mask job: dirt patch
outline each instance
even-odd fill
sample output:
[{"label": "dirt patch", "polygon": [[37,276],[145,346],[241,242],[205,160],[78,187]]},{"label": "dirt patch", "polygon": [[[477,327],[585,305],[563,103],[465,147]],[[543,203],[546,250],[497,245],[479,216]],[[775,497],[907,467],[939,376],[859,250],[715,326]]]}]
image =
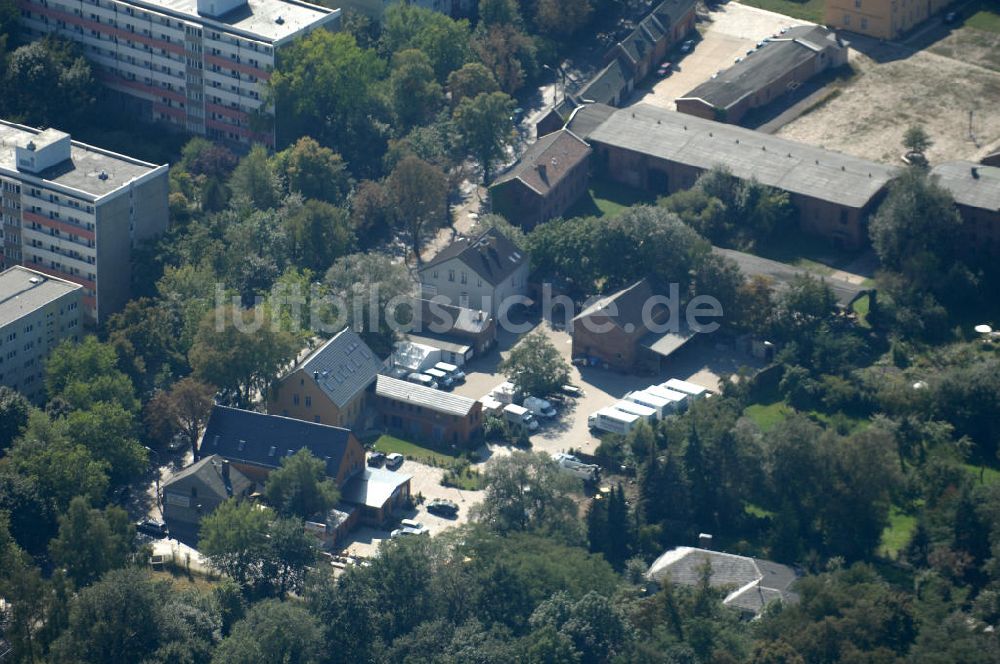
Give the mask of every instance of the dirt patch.
[{"label": "dirt patch", "polygon": [[[851,62],[858,74],[843,85],[841,94],[787,125],[777,132],[779,136],[887,163],[900,163],[901,141],[906,128],[921,122],[935,142],[927,155],[932,162],[976,158],[986,152],[986,146],[1000,137],[1000,116],[995,103],[1000,96],[1000,72],[932,52],[920,51],[901,58],[878,62],[860,53],[852,52]],[[965,47],[955,41],[949,46],[955,57],[964,60]],[[979,145],[969,138],[969,116],[972,111],[972,127]]]},{"label": "dirt patch", "polygon": [[932,53],[999,71],[1000,71],[1000,35],[970,28],[955,31],[928,49]]}]

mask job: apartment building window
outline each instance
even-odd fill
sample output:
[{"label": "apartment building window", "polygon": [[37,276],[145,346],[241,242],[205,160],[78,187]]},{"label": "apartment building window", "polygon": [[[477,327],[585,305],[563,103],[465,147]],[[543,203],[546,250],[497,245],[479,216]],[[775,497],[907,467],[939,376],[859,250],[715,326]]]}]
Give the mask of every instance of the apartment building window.
[{"label": "apartment building window", "polygon": [[860,9],[862,5],[862,0],[855,0],[854,5],[855,3],[855,7]]},{"label": "apartment building window", "polygon": [[453,282],[455,281],[455,272],[453,269],[449,269],[448,274],[448,281]]},{"label": "apartment building window", "polygon": [[868,25],[868,21],[866,17],[862,17],[861,20],[861,28],[862,30],[867,29]]},{"label": "apartment building window", "polygon": [[460,276],[460,283],[463,284],[467,284],[467,274],[465,271],[461,271]]},{"label": "apartment building window", "polygon": [[851,23],[850,18],[851,18],[849,14],[845,14],[843,18],[843,24],[846,26],[850,26]]},{"label": "apartment building window", "polygon": [[300,402],[300,398],[298,394],[293,394],[293,405],[299,405]]},{"label": "apartment building window", "polygon": [[306,395],[308,396],[305,396],[305,405],[307,408],[312,406],[311,396]]}]

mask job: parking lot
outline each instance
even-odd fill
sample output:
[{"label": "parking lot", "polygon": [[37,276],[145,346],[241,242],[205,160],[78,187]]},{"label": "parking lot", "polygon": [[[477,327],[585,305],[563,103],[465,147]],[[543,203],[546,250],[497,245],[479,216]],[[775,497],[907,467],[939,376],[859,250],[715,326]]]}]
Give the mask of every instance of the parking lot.
[{"label": "parking lot", "polygon": [[809,24],[804,21],[764,10],[735,3],[723,4],[708,14],[708,19],[699,22],[698,27],[701,37],[692,52],[684,56],[668,56],[674,63],[672,75],[662,79],[651,78],[634,93],[631,103],[644,103],[675,110],[675,100],[710,78],[713,74],[734,64],[736,58],[742,57],[761,40],[777,33],[784,28]]}]

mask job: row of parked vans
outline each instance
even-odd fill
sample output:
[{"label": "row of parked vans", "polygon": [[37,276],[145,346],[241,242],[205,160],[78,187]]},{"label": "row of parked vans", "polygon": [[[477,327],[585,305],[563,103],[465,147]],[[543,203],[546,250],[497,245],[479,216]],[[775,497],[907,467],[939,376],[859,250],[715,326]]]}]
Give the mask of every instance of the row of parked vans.
[{"label": "row of parked vans", "polygon": [[531,396],[524,397],[520,404],[514,403],[517,399],[516,390],[512,382],[506,381],[496,387],[488,394],[480,399],[485,412],[503,418],[507,425],[516,431],[529,434],[538,430],[540,426],[540,420],[555,418],[558,413],[551,401],[542,398]]},{"label": "row of parked vans", "polygon": [[591,414],[588,418],[588,424],[591,429],[624,435],[628,433],[641,422],[652,424],[663,418],[683,411],[691,400],[704,398],[710,393],[706,388],[689,382],[677,379],[671,379],[661,384],[651,386],[645,389],[629,393],[622,401]]},{"label": "row of parked vans", "polygon": [[458,384],[464,382],[466,377],[464,372],[460,370],[458,366],[443,362],[438,362],[434,367],[418,372],[409,373],[406,377],[406,381],[434,389],[451,390]]}]

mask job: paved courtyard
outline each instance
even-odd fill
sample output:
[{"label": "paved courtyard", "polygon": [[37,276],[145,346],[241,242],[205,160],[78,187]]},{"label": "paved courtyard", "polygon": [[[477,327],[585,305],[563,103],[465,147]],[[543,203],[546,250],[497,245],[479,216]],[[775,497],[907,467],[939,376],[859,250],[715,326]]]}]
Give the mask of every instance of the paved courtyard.
[{"label": "paved courtyard", "polygon": [[630,103],[645,103],[676,111],[675,100],[710,78],[713,74],[734,64],[736,58],[742,57],[761,40],[778,33],[781,29],[808,24],[808,22],[760,9],[735,3],[728,3],[709,13],[707,21],[698,24],[701,37],[693,51],[675,62],[672,75],[663,79],[649,78],[645,84],[637,88],[631,99]]}]

